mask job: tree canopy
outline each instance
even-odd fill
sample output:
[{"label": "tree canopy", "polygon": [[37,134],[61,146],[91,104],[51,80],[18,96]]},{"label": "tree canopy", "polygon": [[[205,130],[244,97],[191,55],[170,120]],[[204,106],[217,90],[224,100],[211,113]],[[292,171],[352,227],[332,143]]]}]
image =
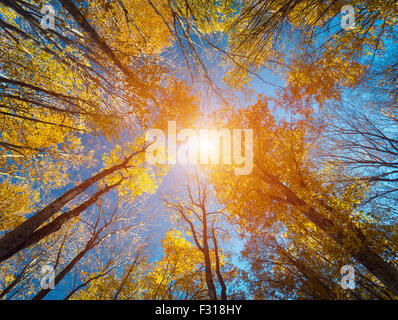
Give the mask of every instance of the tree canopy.
[{"label": "tree canopy", "polygon": [[[398,299],[398,131],[397,2],[392,0],[355,0],[348,4],[340,0],[274,0],[266,1],[226,0],[214,1],[192,0],[15,0],[0,0],[0,299],[155,300],[303,299],[350,300],[378,299],[393,300]],[[355,283],[344,283],[344,269],[355,273]],[[52,270],[54,289],[45,285],[45,271]]]}]

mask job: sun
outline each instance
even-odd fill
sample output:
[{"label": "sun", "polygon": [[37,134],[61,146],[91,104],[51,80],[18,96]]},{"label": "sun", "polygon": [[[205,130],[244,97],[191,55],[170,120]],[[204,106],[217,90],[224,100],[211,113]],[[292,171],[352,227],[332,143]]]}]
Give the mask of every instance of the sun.
[{"label": "sun", "polygon": [[187,152],[190,156],[191,157],[197,159],[193,162],[198,163],[199,159],[201,158],[208,159],[206,158],[213,155],[217,152],[218,148],[217,143],[212,139],[208,137],[204,138],[202,137],[197,136],[193,137],[190,137],[184,145],[185,152]]},{"label": "sun", "polygon": [[200,139],[199,144],[199,152],[205,154],[210,154],[215,152],[216,150],[216,145],[213,140],[214,139]]}]

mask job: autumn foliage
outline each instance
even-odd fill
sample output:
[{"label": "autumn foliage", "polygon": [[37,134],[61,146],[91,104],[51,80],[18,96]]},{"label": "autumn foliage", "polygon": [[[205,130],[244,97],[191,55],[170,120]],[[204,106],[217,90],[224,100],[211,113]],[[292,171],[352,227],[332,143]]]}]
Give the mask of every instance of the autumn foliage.
[{"label": "autumn foliage", "polygon": [[[187,0],[98,0],[16,1],[0,0],[0,299],[107,299],[199,300],[255,299],[394,300],[398,298],[398,135],[397,1],[367,0],[351,1],[356,25],[344,29],[344,1],[309,1],[287,0],[258,1],[234,0],[209,1]],[[177,123],[177,129],[250,129],[253,133],[253,168],[250,174],[236,175],[237,163],[175,165],[147,163],[146,152],[151,144],[146,135],[151,128],[167,132],[169,120]],[[42,287],[43,265],[54,269],[54,290]],[[353,266],[356,284],[348,288],[342,284],[344,266]],[[180,142],[174,147],[205,148]],[[42,24],[53,11],[52,26]],[[240,140],[240,153],[248,152]]]}]

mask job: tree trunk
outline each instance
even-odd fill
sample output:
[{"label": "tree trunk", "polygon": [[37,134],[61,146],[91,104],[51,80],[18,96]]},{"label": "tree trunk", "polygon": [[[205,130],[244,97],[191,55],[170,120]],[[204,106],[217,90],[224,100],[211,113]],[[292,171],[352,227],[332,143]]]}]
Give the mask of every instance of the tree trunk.
[{"label": "tree trunk", "polygon": [[215,235],[214,229],[212,229],[212,233],[214,246],[215,250],[216,268],[216,274],[221,286],[221,300],[227,300],[226,287],[224,280],[221,273],[219,259],[219,255],[217,241]]},{"label": "tree trunk", "polygon": [[208,291],[210,300],[217,300],[217,296],[212,274],[211,267],[211,263],[208,244],[207,229],[207,218],[206,211],[202,207],[203,217],[203,252],[205,263],[205,274]]},{"label": "tree trunk", "polygon": [[89,178],[77,186],[66,192],[51,203],[18,226],[4,235],[0,240],[0,263],[7,259],[24,247],[24,244],[28,243],[34,233],[38,227],[47,221],[57,213],[64,206],[94,184],[105,177],[127,166],[128,163],[133,156],[144,151],[146,148],[143,149],[128,156],[122,163],[106,169],[95,175]]},{"label": "tree trunk", "polygon": [[[70,271],[84,256],[93,246],[91,242],[89,242],[83,250],[79,252],[79,254],[75,256],[65,268],[55,277],[54,282],[55,287]],[[34,300],[40,300],[44,298],[51,290],[52,289],[42,289],[31,299]]]},{"label": "tree trunk", "polygon": [[[384,260],[367,245],[368,241],[359,228],[354,225],[351,225],[352,236],[345,234],[340,230],[335,231],[334,222],[323,215],[300,198],[274,175],[270,174],[260,167],[261,171],[263,172],[267,183],[271,183],[278,186],[282,189],[287,201],[292,205],[299,209],[307,218],[334,240],[341,246],[354,237],[361,241],[359,247],[348,248],[351,255],[353,257],[359,262],[370,272],[380,280],[391,292],[398,296],[398,270]],[[332,215],[333,213],[333,208],[323,205]]]}]

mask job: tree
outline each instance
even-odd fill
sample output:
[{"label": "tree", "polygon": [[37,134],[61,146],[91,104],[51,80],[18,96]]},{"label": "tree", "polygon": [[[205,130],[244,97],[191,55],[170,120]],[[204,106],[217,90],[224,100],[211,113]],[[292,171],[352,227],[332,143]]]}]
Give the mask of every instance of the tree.
[{"label": "tree", "polygon": [[[143,152],[145,148],[129,155],[119,164],[104,170],[88,179],[74,188],[68,191],[59,197],[47,206],[3,236],[0,240],[0,261],[7,259],[17,252],[36,243],[50,234],[55,232],[60,229],[65,222],[77,216],[97,201],[100,196],[108,192],[114,188],[120,185],[125,178],[122,176],[116,183],[102,187],[87,200],[80,205],[69,211],[63,213],[50,222],[50,220],[56,214],[67,204],[74,199],[91,186],[100,180],[122,169],[135,171],[138,167],[131,166],[129,162],[134,156]],[[46,222],[48,222],[45,226],[41,226]],[[134,174],[133,172],[130,179]]]},{"label": "tree", "polygon": [[[131,215],[131,206],[129,205],[117,203],[110,211],[105,206],[102,200],[97,206],[97,210],[96,217],[91,215],[88,221],[84,221],[88,228],[88,231],[80,230],[80,234],[88,234],[87,238],[84,242],[83,247],[75,255],[60,271],[56,276],[54,280],[55,287],[64,278],[91,250],[96,249],[106,240],[111,239],[112,242],[118,242],[132,230],[138,228],[137,222],[134,223],[133,219],[134,215]],[[105,263],[103,268],[94,277],[97,279],[104,276],[119,266],[115,251],[113,252],[110,259]],[[42,289],[33,296],[33,300],[42,300],[50,291],[50,289]],[[75,289],[68,295],[71,295],[78,291]]]},{"label": "tree", "polygon": [[0,298],[5,300],[18,299],[30,299],[37,289],[37,283],[35,282],[37,275],[41,275],[41,266],[48,265],[49,261],[61,261],[63,258],[62,252],[65,253],[64,246],[66,238],[70,240],[69,243],[73,245],[73,239],[69,235],[70,227],[66,227],[63,232],[49,237],[45,240],[32,247],[27,251],[20,252],[1,264],[0,268],[1,274],[0,282],[1,286]]},{"label": "tree", "polygon": [[183,238],[181,232],[168,231],[162,241],[162,245],[164,252],[164,256],[156,262],[148,263],[145,248],[146,247],[142,247],[135,259],[125,266],[122,273],[112,272],[107,276],[100,279],[95,279],[77,294],[73,296],[73,299],[182,299],[204,299],[206,296],[206,286],[203,274],[203,264],[200,252],[191,244]]},{"label": "tree", "polygon": [[279,69],[283,71],[287,89],[286,93],[298,99],[314,98],[319,104],[329,99],[339,98],[341,87],[354,86],[360,81],[364,73],[383,52],[385,44],[393,36],[395,25],[394,18],[397,8],[392,1],[358,1],[351,3],[354,8],[355,29],[344,30],[340,26],[340,22],[343,18],[341,11],[345,3],[341,1],[258,1],[241,1],[239,10],[224,28],[229,36],[226,59],[231,67],[229,79],[233,85],[240,85],[265,69]]},{"label": "tree", "polygon": [[326,148],[318,155],[319,158],[326,159],[338,166],[342,165],[354,175],[372,186],[367,198],[363,201],[362,206],[376,212],[385,213],[382,217],[386,224],[392,224],[396,214],[396,177],[397,169],[396,160],[398,155],[396,148],[397,137],[394,132],[397,124],[394,118],[394,107],[388,105],[388,101],[384,100],[384,106],[380,107],[380,102],[371,97],[369,101],[360,98],[360,94],[356,94],[350,100],[334,105],[333,112],[329,107],[322,112],[323,120],[318,120],[325,128],[324,132]]},{"label": "tree", "polygon": [[[211,194],[208,188],[208,184],[200,176],[197,169],[193,175],[188,177],[188,181],[185,187],[185,193],[187,193],[188,201],[180,201],[176,199],[172,200],[165,197],[163,200],[166,206],[178,215],[178,219],[183,221],[189,226],[188,231],[192,236],[197,249],[203,254],[205,269],[205,275],[209,298],[212,300],[217,300],[217,293],[213,275],[213,267],[221,288],[221,300],[227,300],[227,289],[224,277],[221,271],[220,252],[216,232],[219,227],[215,226],[219,223],[216,215],[223,214],[220,212],[208,210],[208,204]],[[213,247],[211,250],[211,242],[213,242]],[[215,269],[213,266],[215,263]]]},{"label": "tree", "polygon": [[261,99],[249,109],[222,114],[227,116],[229,126],[234,127],[238,122],[240,126],[251,128],[257,133],[254,154],[255,168],[250,176],[235,176],[228,170],[214,170],[212,178],[218,197],[236,219],[240,226],[249,232],[257,232],[259,217],[263,218],[266,214],[266,225],[272,226],[273,223],[282,224],[300,233],[302,224],[308,224],[323,232],[349,255],[354,258],[381,281],[392,293],[397,294],[397,272],[394,254],[389,257],[389,252],[371,241],[372,237],[362,222],[367,219],[368,214],[356,209],[366,193],[366,185],[360,182],[337,186],[330,177],[347,175],[341,170],[333,169],[326,163],[318,163],[311,157],[313,149],[321,147],[317,128],[304,119],[300,119],[289,122],[281,120],[277,122],[268,109],[267,99]]},{"label": "tree", "polygon": [[[308,225],[301,225],[302,230],[299,232],[281,225],[279,230],[276,225],[266,233],[262,232],[247,234],[247,240],[242,255],[251,267],[243,274],[243,278],[249,285],[249,293],[256,299],[310,299],[323,300],[352,299],[356,300],[377,299],[395,299],[393,295],[371,274],[339,248],[320,231]],[[341,268],[346,265],[350,265],[355,268],[355,288],[343,289],[341,285],[342,277]],[[382,238],[378,238],[377,242],[382,242]],[[266,217],[261,221],[265,223]]]},{"label": "tree", "polygon": [[[43,0],[0,0],[0,168],[0,299],[43,299],[50,291],[37,288],[37,275],[43,265],[54,263],[57,287],[66,283],[65,299],[231,299],[239,297],[239,280],[248,281],[247,293],[256,299],[398,299],[398,233],[396,221],[397,167],[397,51],[396,0],[355,0],[349,4],[339,0],[202,1],[194,0],[57,0],[50,3],[55,11],[53,25],[43,23],[52,13],[43,11]],[[157,256],[149,245],[146,231],[134,234],[136,211],[149,194],[153,194],[171,165],[150,166],[144,159],[148,144],[144,137],[148,129],[167,130],[169,121],[176,121],[178,128],[201,127],[250,129],[255,135],[254,150],[243,150],[248,144],[238,143],[246,160],[253,155],[253,171],[247,175],[235,175],[238,164],[196,166],[182,187],[167,180],[162,204],[171,212],[170,228],[162,239],[163,255]],[[238,274],[227,249],[235,227],[246,244],[241,257],[250,266]],[[341,268],[348,264],[354,266],[357,286],[346,291],[340,284]],[[347,5],[352,5],[356,26],[344,27]],[[221,105],[212,112],[202,113],[200,105],[218,99]],[[258,84],[272,86],[273,93],[253,99],[254,90],[263,90]],[[268,79],[270,73],[277,75],[278,84]],[[150,218],[156,210],[147,208]],[[149,202],[157,203],[155,195]]]},{"label": "tree", "polygon": [[[8,50],[4,55],[4,70],[1,76],[1,106],[7,130],[2,136],[6,140],[1,143],[4,153],[1,160],[7,170],[4,175],[12,177],[21,173],[24,180],[30,166],[43,166],[27,186],[36,184],[45,189],[49,186],[60,187],[72,181],[68,171],[72,167],[94,162],[84,154],[70,157],[70,152],[82,151],[81,133],[92,135],[100,134],[109,139],[118,139],[123,131],[131,128],[137,145],[125,148],[116,146],[108,158],[104,157],[106,169],[92,176],[60,196],[43,209],[40,205],[35,206],[36,213],[5,234],[0,240],[0,262],[60,229],[65,222],[77,216],[110,190],[116,188],[133,199],[153,187],[152,176],[143,166],[144,157],[133,157],[144,152],[146,147],[139,138],[140,129],[152,126],[163,128],[169,119],[177,119],[180,126],[194,120],[197,105],[186,84],[174,77],[170,69],[160,64],[155,55],[169,44],[168,36],[163,22],[146,2],[119,1],[103,12],[102,1],[90,2],[90,6],[85,7],[79,2],[80,8],[72,1],[61,1],[55,29],[44,28],[41,23],[40,2],[0,1],[3,11],[1,18],[1,38]],[[99,188],[90,198],[74,208],[56,217],[60,209],[96,183]],[[133,22],[138,10],[152,11],[154,26],[141,31],[143,22]],[[105,16],[116,11],[124,13],[125,20],[114,21],[110,27]],[[144,50],[139,49],[142,43],[135,43],[137,36],[141,37],[148,32],[148,47]],[[116,39],[129,39],[123,49],[109,33],[110,28],[118,32]],[[136,37],[127,38],[125,32],[132,32]],[[52,186],[50,179],[59,180]],[[127,190],[136,187],[132,193]],[[122,168],[127,175],[121,174]],[[131,185],[126,188],[128,180]],[[63,157],[68,159],[64,164]]]},{"label": "tree", "polygon": [[[42,27],[41,1],[1,1],[2,12],[0,22],[1,59],[2,67],[0,97],[2,119],[4,126],[0,147],[2,151],[1,163],[4,176],[26,179],[26,172],[42,183],[42,193],[48,186],[61,187],[69,181],[70,175],[68,170],[72,167],[93,165],[92,151],[81,143],[82,135],[103,136],[108,140],[117,139],[128,129],[134,138],[141,127],[157,126],[163,128],[169,118],[177,118],[180,126],[185,119],[193,120],[196,107],[194,99],[189,93],[189,88],[175,77],[172,70],[161,63],[158,54],[171,42],[166,26],[146,1],[120,1],[107,5],[108,10],[103,10],[104,1],[90,2],[89,6],[82,6],[81,0],[78,7],[71,1],[62,1],[63,7],[56,6],[55,29]],[[153,25],[147,24],[137,12],[147,12]],[[126,19],[109,19],[115,12]],[[149,42],[147,48],[142,47],[142,36]],[[126,44],[120,47],[119,39],[125,39]],[[188,118],[181,110],[189,112]]]},{"label": "tree", "polygon": [[142,298],[147,299],[185,299],[189,300],[204,299],[207,297],[206,282],[204,275],[204,266],[202,254],[196,247],[186,240],[181,232],[169,230],[162,241],[164,256],[150,268],[150,272],[143,277],[142,283],[147,290],[144,292]]}]

